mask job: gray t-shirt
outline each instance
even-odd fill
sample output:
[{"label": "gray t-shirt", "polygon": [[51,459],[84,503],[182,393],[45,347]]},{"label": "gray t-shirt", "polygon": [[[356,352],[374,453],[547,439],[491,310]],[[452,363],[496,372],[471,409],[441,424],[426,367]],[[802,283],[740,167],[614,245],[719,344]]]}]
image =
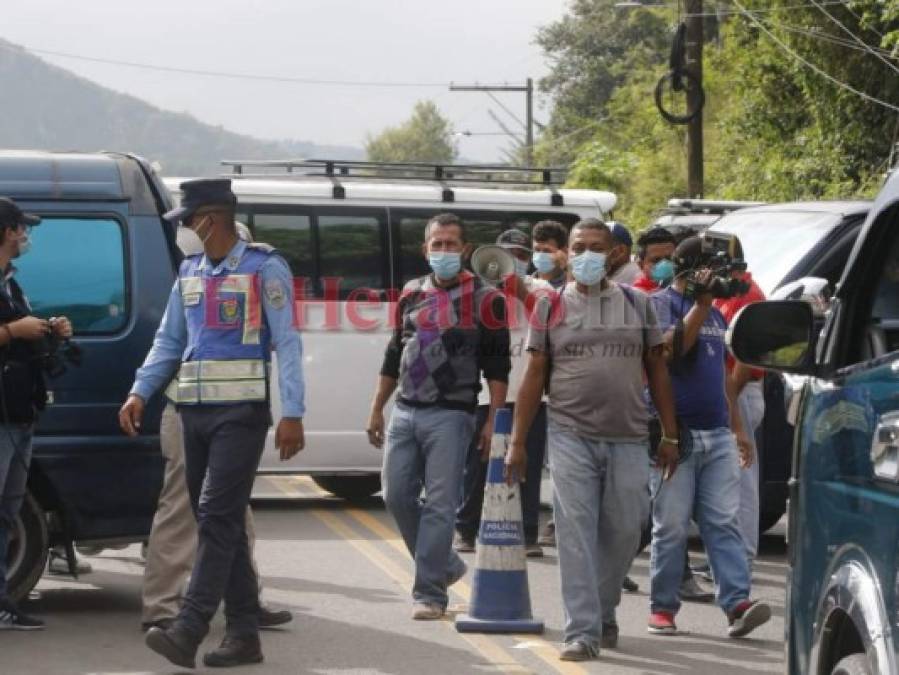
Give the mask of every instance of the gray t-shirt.
[{"label": "gray t-shirt", "polygon": [[[573,282],[567,285],[560,297],[542,299],[535,312],[535,318],[528,335],[528,350],[550,351],[550,383],[548,415],[553,422],[591,439],[614,440],[646,439],[647,435],[648,412],[643,392],[645,387],[643,360],[644,351],[664,342],[649,297],[638,291],[610,282],[605,290],[591,288],[588,294],[581,293]],[[551,309],[561,320],[549,318]]]}]

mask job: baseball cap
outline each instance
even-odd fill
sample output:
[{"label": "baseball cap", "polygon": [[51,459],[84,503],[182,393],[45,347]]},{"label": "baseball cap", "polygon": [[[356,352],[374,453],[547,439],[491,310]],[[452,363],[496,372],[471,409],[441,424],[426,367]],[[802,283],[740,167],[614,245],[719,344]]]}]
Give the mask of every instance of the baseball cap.
[{"label": "baseball cap", "polygon": [[613,238],[619,243],[624,245],[630,249],[633,245],[633,241],[631,235],[626,227],[622,224],[618,222],[612,222],[608,224]]},{"label": "baseball cap", "polygon": [[32,226],[41,223],[41,218],[33,214],[23,212],[19,206],[11,199],[4,197],[0,197],[0,225],[23,225]]},{"label": "baseball cap", "polygon": [[516,229],[510,229],[501,233],[497,239],[496,244],[507,249],[517,248],[530,252],[530,239],[528,235],[521,231]]}]

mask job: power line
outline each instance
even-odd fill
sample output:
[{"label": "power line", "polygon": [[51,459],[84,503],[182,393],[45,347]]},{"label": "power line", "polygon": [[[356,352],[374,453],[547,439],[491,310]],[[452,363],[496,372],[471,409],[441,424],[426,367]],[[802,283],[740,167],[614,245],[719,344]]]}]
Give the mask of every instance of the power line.
[{"label": "power line", "polygon": [[[861,26],[863,20],[861,16],[852,9],[848,1],[843,4],[844,8],[858,20]],[[867,28],[877,34],[880,38],[884,38],[884,34],[872,25]]]},{"label": "power line", "polygon": [[[853,42],[828,33],[817,30],[817,27],[804,27],[781,23],[768,20],[769,27],[777,28],[789,32],[806,36],[815,39],[862,52],[869,51]],[[873,49],[888,58],[897,59],[897,57],[892,55],[889,51],[871,47]]]},{"label": "power line", "polygon": [[873,55],[889,67],[899,74],[899,67],[887,60],[886,58],[875,51],[866,43],[827,10],[815,0],[810,1],[826,16],[837,25],[855,41],[867,51]]},{"label": "power line", "polygon": [[526,124],[497,97],[490,91],[486,89],[485,93],[502,109],[520,125],[524,128],[526,128]]},{"label": "power line", "polygon": [[[803,4],[788,5],[777,7],[755,8],[732,10],[724,9],[714,12],[686,13],[680,14],[681,18],[699,17],[712,18],[721,16],[751,14],[760,14],[783,11],[783,10],[812,9],[814,5],[805,3]],[[680,5],[674,4],[659,3],[642,5],[645,8],[661,8],[676,9]],[[842,0],[826,0],[820,4],[827,5],[839,5],[846,7]],[[596,10],[588,13],[596,16],[600,16],[600,10]],[[631,5],[635,8],[639,8],[641,5]],[[603,12],[603,16],[607,15]]]},{"label": "power line", "polygon": [[[322,86],[335,86],[381,88],[446,88],[448,82],[424,82],[337,80],[242,73],[175,67],[96,57],[44,49],[36,49],[28,47],[27,51],[43,55],[96,63],[162,72],[211,77],[260,81]],[[0,43],[0,47],[18,51],[23,49],[19,47]]]},{"label": "power line", "polygon": [[[819,67],[813,64],[800,55],[778,38],[762,23],[753,15],[747,14],[748,18],[754,23],[773,41],[796,60],[826,79],[841,88],[855,94],[860,97],[868,101],[882,106],[895,112],[899,113],[899,106],[897,106],[872,96],[849,85],[837,79]],[[736,5],[742,8],[738,0],[732,0]]]}]

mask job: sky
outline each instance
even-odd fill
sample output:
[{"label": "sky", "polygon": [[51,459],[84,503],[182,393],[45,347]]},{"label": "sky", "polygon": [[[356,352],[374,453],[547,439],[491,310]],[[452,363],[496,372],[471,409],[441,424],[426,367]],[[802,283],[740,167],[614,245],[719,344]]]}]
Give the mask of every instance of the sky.
[{"label": "sky", "polygon": [[[547,72],[542,53],[533,41],[537,28],[563,17],[568,0],[254,0],[151,0],[3,0],[2,38],[30,49],[177,68],[293,78],[412,83],[414,87],[315,86],[306,84],[246,80],[151,71],[42,54],[38,56],[107,87],[130,94],[164,109],[190,113],[201,121],[262,138],[287,138],[362,147],[367,136],[407,119],[416,100],[433,99],[458,133],[503,134],[489,111],[498,115],[513,133],[523,132],[523,126],[484,93],[449,92],[448,83],[522,84],[528,75],[536,80]],[[456,136],[461,157],[478,161],[499,161],[511,138],[504,135]],[[510,111],[523,121],[525,106],[524,93],[495,94]],[[535,120],[545,122],[549,114],[548,101],[539,96],[535,103]]]}]

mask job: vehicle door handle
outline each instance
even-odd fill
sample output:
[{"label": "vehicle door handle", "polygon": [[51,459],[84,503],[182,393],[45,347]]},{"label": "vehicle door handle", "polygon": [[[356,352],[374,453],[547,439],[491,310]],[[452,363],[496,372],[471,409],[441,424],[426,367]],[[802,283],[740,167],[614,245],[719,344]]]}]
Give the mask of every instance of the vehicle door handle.
[{"label": "vehicle door handle", "polygon": [[872,444],[871,456],[875,478],[899,483],[899,412],[892,412],[879,417]]}]

